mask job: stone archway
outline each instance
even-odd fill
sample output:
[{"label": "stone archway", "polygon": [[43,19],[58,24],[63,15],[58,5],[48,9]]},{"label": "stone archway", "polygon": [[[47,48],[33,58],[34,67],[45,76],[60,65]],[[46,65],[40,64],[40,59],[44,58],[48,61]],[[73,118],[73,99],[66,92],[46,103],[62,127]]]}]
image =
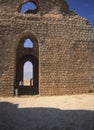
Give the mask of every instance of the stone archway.
[{"label": "stone archway", "polygon": [[[39,48],[37,42],[32,36],[33,35],[29,36],[31,35],[26,35],[20,39],[16,50],[16,75],[14,88],[15,92],[14,90],[15,95],[32,95],[39,94]],[[27,61],[31,62],[33,66],[33,81],[31,81],[32,79],[30,80],[30,84],[26,85],[25,86],[24,79],[24,65]],[[24,42],[26,44],[25,42],[27,39],[31,39],[29,41],[31,40],[32,41],[31,45],[32,43],[32,48],[31,46],[29,47],[28,45],[31,43],[27,44],[27,46],[27,47],[24,46]],[[31,83],[32,82],[34,83]]]}]

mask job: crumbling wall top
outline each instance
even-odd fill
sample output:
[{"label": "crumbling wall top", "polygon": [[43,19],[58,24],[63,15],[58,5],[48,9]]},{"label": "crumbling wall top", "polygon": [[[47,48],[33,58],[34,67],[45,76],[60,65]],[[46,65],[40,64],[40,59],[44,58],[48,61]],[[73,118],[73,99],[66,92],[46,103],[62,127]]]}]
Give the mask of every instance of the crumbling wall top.
[{"label": "crumbling wall top", "polygon": [[2,10],[10,12],[14,12],[13,13],[17,11],[19,12],[19,10],[22,4],[26,3],[27,2],[35,2],[38,6],[38,12],[40,12],[44,14],[49,14],[49,13],[53,14],[57,14],[68,13],[69,11],[69,7],[65,0],[0,0],[0,11],[2,8]]}]

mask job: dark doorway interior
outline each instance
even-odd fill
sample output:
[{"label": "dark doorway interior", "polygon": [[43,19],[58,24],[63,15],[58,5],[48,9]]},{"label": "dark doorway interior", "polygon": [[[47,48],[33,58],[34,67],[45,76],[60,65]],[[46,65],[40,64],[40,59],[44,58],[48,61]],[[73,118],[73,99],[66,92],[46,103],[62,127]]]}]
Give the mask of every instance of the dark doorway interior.
[{"label": "dark doorway interior", "polygon": [[[30,47],[28,46],[30,43],[28,45],[28,42],[26,47],[25,44],[27,43],[23,42],[23,41],[27,41],[26,40],[22,40],[22,42],[20,42],[17,49],[16,56],[16,74],[14,93],[16,95],[32,95],[39,94],[39,68],[38,53],[38,46],[34,46],[34,44],[32,44],[32,48],[30,45]],[[22,43],[26,43],[24,44]],[[27,64],[28,63],[30,64]]]}]

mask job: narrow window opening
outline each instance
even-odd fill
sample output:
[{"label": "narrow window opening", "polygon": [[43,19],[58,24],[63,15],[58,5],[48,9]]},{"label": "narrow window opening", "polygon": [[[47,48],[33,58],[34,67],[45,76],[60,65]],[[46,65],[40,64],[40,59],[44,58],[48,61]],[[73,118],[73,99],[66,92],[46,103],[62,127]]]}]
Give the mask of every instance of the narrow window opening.
[{"label": "narrow window opening", "polygon": [[36,3],[32,2],[26,2],[26,3],[22,5],[21,10],[20,12],[23,13],[36,13],[37,9],[37,7]]},{"label": "narrow window opening", "polygon": [[28,38],[27,38],[24,43],[24,48],[33,48],[33,42]]},{"label": "narrow window opening", "polygon": [[33,86],[33,65],[30,61],[26,61],[28,62],[25,62],[23,72],[23,85],[26,86]]}]

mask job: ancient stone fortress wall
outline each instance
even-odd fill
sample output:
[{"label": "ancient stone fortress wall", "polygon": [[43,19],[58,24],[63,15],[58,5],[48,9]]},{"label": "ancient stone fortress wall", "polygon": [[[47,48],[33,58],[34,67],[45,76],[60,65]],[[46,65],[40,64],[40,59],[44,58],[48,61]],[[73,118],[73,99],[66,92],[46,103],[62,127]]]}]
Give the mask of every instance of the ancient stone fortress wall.
[{"label": "ancient stone fortress wall", "polygon": [[[34,0],[30,0],[36,3],[38,7],[36,13],[30,13],[24,14],[20,13],[20,9],[22,5],[27,0],[0,0],[0,96],[13,96],[15,89],[15,83],[17,80],[17,72],[20,76],[20,70],[17,70],[17,61],[22,56],[32,55],[37,58],[38,64],[37,74],[38,86],[38,90],[37,94],[42,95],[55,95],[74,94],[83,93],[94,92],[94,30],[91,26],[87,19],[81,17],[73,11],[69,11],[69,8],[67,4],[64,0],[38,0],[40,1]],[[24,48],[20,49],[21,40],[22,40],[26,37],[30,37],[34,42],[35,46],[32,52],[28,51],[24,53]],[[17,49],[18,47],[19,45],[19,49]],[[18,55],[18,59],[17,58]]]}]

